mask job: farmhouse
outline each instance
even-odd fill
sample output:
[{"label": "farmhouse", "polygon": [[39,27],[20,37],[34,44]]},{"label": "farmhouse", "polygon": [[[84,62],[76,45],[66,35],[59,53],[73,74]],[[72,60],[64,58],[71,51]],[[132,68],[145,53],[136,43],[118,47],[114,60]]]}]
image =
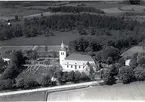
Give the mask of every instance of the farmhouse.
[{"label": "farmhouse", "polygon": [[74,53],[67,56],[67,49],[62,41],[61,47],[59,53],[59,58],[60,64],[62,67],[64,72],[65,71],[69,71],[67,72],[71,71],[75,71],[84,72],[88,74],[88,73],[90,70],[90,68],[94,68],[92,69],[95,70],[95,63],[91,56],[85,55]]}]

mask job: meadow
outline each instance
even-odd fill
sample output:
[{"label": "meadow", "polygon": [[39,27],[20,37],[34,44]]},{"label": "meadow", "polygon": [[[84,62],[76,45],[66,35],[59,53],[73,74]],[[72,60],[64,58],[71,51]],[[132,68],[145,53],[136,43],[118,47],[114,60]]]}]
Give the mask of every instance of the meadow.
[{"label": "meadow", "polygon": [[26,45],[24,46],[31,45],[47,45],[45,44],[50,45],[60,45],[63,40],[65,44],[69,44],[69,42],[79,37],[80,35],[75,31],[71,31],[69,32],[54,32],[54,36],[52,36],[46,37],[42,35],[40,36],[28,38],[24,37],[21,37],[13,38],[9,40],[0,41],[0,46],[4,45],[15,46],[22,46]]}]

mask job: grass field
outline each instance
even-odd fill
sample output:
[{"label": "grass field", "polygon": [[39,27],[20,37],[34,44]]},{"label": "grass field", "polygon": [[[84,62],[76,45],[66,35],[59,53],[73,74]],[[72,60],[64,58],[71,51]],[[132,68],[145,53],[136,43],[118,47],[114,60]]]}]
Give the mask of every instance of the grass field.
[{"label": "grass field", "polygon": [[51,45],[60,45],[62,41],[63,40],[65,44],[69,44],[69,42],[75,39],[80,36],[77,32],[73,31],[75,32],[56,32],[55,31],[54,36],[47,37],[43,36],[40,36],[31,38],[19,37],[8,40],[2,41],[0,41],[0,46],[5,45],[13,46],[16,45],[20,46],[29,45],[46,45],[44,44]]},{"label": "grass field", "polygon": [[68,91],[56,92],[49,94],[48,99],[48,101],[77,101],[82,100],[80,101],[93,100],[145,100],[145,95],[144,86],[145,82],[137,82],[133,83],[125,85],[121,84],[117,84],[112,86],[96,86],[83,89],[73,90]]},{"label": "grass field", "polygon": [[[78,89],[63,91],[48,93],[47,101],[79,101],[96,100],[145,100],[145,86],[144,88],[145,82],[133,82],[135,83],[127,84],[121,84],[121,83],[113,85],[114,86],[94,86],[86,88]],[[44,96],[46,96],[45,92],[47,91],[42,91],[44,92],[37,92],[26,94],[14,95],[10,96],[6,96],[0,97],[0,101],[44,101],[46,97]]]}]

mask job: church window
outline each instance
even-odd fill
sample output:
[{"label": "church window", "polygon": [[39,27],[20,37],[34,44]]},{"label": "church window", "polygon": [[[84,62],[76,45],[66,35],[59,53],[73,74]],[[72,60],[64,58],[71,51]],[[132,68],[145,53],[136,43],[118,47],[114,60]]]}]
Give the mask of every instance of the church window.
[{"label": "church window", "polygon": [[80,69],[80,66],[79,67]]},{"label": "church window", "polygon": [[74,65],[71,65],[71,69],[73,66]]},{"label": "church window", "polygon": [[67,69],[69,66],[70,65],[67,65]]},{"label": "church window", "polygon": [[75,65],[75,69],[77,69],[77,65]]}]

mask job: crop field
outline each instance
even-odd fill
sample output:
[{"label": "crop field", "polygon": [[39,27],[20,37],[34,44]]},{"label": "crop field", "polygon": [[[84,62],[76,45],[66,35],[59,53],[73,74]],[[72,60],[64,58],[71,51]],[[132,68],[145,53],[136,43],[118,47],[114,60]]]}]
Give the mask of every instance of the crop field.
[{"label": "crop field", "polygon": [[[43,63],[39,63],[39,64],[37,64],[35,63],[35,65],[28,65],[27,68],[23,70],[22,73],[21,73],[18,75],[17,79],[19,79],[19,78],[27,79],[30,78],[36,80],[37,82],[40,82],[41,79],[42,79],[43,76],[48,75],[48,74],[51,75],[51,70],[54,69],[55,66],[56,68],[60,68],[58,67],[59,65],[58,61],[57,60],[45,60],[44,62],[42,61]],[[45,65],[47,62],[46,61],[48,61],[49,62],[49,65],[48,64],[47,65]],[[44,65],[43,63],[45,63]],[[42,64],[43,64],[43,65]],[[38,77],[39,76],[39,77]]]},{"label": "crop field", "polygon": [[[28,66],[30,67],[26,67],[28,68],[26,69],[21,73],[20,74],[17,78],[19,79],[20,78],[24,78],[25,79],[30,78],[38,81],[39,82],[40,81],[42,76],[47,74],[48,73],[50,69],[46,67],[42,66]],[[39,77],[38,78],[38,76],[39,76]]]},{"label": "crop field", "polygon": [[112,86],[94,86],[87,88],[75,90],[71,90],[67,91],[56,92],[49,94],[48,99],[48,101],[77,101],[82,100],[80,101],[93,100],[145,100],[145,91],[144,86],[145,82],[137,82],[133,83],[124,85],[126,84],[116,84]]},{"label": "crop field", "polygon": [[127,12],[136,13],[144,13],[145,11],[145,6],[133,5],[123,5],[125,6],[120,6],[108,8],[104,8],[100,10],[102,10],[107,14],[122,14]]},{"label": "crop field", "polygon": [[[135,100],[145,100],[145,87],[144,89],[145,82],[133,82],[135,83],[125,84],[121,84],[121,83],[110,86],[105,85],[103,86],[94,86],[86,88],[70,90],[54,92],[48,93],[47,101],[84,101],[101,100]],[[2,96],[0,97],[0,101],[44,101],[46,97],[46,91],[42,91],[44,92],[37,92],[26,94],[12,95],[6,96]]]},{"label": "crop field", "polygon": [[0,46],[4,45],[7,46],[5,45],[10,46],[24,46],[33,45],[31,46],[36,45],[47,45],[45,44],[50,45],[60,45],[63,40],[64,42],[64,43],[68,45],[70,41],[71,41],[81,36],[75,31],[74,32],[72,31],[68,32],[54,32],[54,36],[44,37],[46,36],[31,37],[32,38],[19,37],[8,40],[2,41],[0,41]]}]

